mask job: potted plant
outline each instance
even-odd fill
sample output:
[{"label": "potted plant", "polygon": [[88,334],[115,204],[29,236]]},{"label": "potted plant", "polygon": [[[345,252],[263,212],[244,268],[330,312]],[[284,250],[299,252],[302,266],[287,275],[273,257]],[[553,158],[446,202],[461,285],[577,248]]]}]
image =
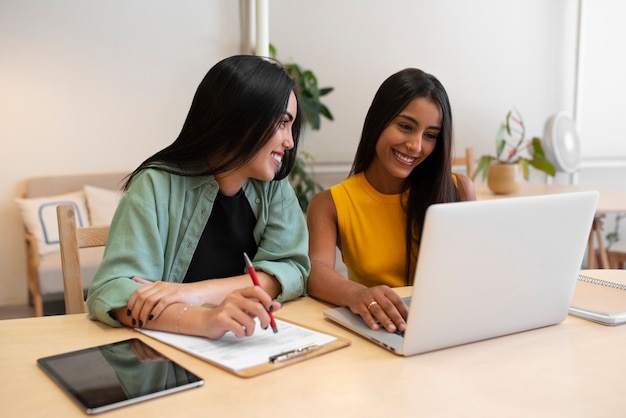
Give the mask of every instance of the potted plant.
[{"label": "potted plant", "polygon": [[[307,126],[314,130],[319,130],[321,126],[321,116],[333,121],[333,116],[329,109],[321,102],[320,98],[328,94],[335,89],[332,87],[319,88],[316,75],[310,70],[301,68],[298,64],[292,63],[283,63],[288,74],[295,80],[298,87],[298,101],[305,124]],[[306,167],[313,161],[313,157],[309,154],[301,151],[298,154],[295,165],[289,175],[290,181],[295,191],[303,212],[307,211],[310,200],[315,194],[324,188],[313,179],[312,173]],[[276,59],[276,49],[270,43],[270,55]]]},{"label": "potted plant", "polygon": [[510,193],[516,191],[521,185],[522,178],[526,180],[529,178],[529,167],[531,166],[551,176],[555,176],[555,168],[546,156],[540,138],[536,137],[529,139],[525,137],[525,125],[519,111],[514,108],[508,112],[504,121],[501,125],[496,136],[496,155],[487,154],[480,157],[472,181],[481,173],[483,181],[487,178],[487,185],[494,193]]}]

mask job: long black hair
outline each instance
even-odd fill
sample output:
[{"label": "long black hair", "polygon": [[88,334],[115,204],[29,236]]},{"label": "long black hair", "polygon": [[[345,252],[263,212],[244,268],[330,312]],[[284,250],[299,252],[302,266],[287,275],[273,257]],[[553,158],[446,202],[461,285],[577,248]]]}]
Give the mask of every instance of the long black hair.
[{"label": "long black hair", "polygon": [[452,118],[451,109],[447,92],[437,78],[419,69],[408,68],[394,74],[385,80],[379,88],[367,113],[350,175],[365,171],[376,157],[376,144],[383,131],[391,122],[412,100],[422,97],[429,98],[435,101],[441,109],[442,117],[441,127],[434,150],[425,160],[415,167],[403,183],[403,192],[407,193],[405,208],[407,218],[405,230],[406,250],[405,284],[411,284],[413,276],[411,270],[411,258],[418,255],[413,253],[413,242],[419,246],[426,210],[430,204],[457,201],[461,199],[452,177],[452,165],[451,161],[453,146]]},{"label": "long black hair", "polygon": [[[291,92],[296,93],[296,84],[277,61],[256,56],[238,55],[221,60],[210,69],[198,87],[180,134],[173,143],[145,160],[126,179],[124,190],[128,188],[134,176],[144,169],[153,168],[175,174],[194,176],[219,174],[240,167],[252,158],[270,139],[278,127],[286,110]],[[294,148],[285,151],[280,169],[276,172],[274,180],[281,180],[289,174],[295,162],[301,129],[300,111],[299,107],[292,126]]]}]

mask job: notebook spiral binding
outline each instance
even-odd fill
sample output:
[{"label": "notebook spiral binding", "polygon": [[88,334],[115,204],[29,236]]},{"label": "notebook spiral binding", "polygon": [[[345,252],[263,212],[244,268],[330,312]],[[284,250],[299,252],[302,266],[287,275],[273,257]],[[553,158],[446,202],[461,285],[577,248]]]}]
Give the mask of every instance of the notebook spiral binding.
[{"label": "notebook spiral binding", "polygon": [[617,283],[590,277],[582,275],[578,275],[578,280],[579,280],[593,284],[601,285],[621,290],[626,290],[626,285],[621,284]]}]

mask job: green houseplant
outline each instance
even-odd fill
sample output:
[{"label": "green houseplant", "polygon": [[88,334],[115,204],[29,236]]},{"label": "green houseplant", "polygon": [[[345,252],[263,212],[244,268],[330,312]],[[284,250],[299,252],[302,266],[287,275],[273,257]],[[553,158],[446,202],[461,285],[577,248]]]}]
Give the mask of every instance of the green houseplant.
[{"label": "green houseplant", "polygon": [[495,155],[489,154],[481,156],[472,179],[473,180],[481,173],[483,181],[487,178],[490,168],[494,163],[505,164],[519,164],[522,170],[524,179],[529,179],[529,167],[531,166],[538,170],[542,171],[551,176],[555,176],[555,168],[546,156],[540,138],[536,137],[529,139],[525,137],[525,126],[522,118],[520,114],[516,109],[512,109],[507,114],[505,120],[501,124],[496,137],[496,151]]},{"label": "green houseplant", "polygon": [[[321,102],[321,97],[325,96],[333,91],[334,87],[319,87],[316,75],[310,69],[304,69],[296,63],[283,63],[288,74],[295,80],[298,87],[297,98],[306,127],[307,126],[314,130],[320,130],[322,117],[332,121],[334,118],[328,107]],[[315,194],[323,189],[321,185],[315,181],[311,173],[307,168],[313,162],[313,158],[310,154],[300,151],[295,164],[289,175],[289,179],[295,191],[303,212],[307,211],[310,200]],[[273,58],[276,58],[276,50],[274,46],[270,44],[270,53]]]}]

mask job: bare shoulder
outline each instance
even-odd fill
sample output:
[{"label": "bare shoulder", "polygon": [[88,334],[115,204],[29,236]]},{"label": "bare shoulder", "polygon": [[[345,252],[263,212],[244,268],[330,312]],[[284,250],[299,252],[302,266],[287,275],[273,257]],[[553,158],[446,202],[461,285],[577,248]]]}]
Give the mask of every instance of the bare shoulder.
[{"label": "bare shoulder", "polygon": [[457,186],[462,199],[465,201],[476,200],[476,194],[474,185],[471,179],[467,175],[460,173],[456,173],[457,182]]},{"label": "bare shoulder", "polygon": [[309,219],[321,217],[336,217],[336,211],[334,203],[331,192],[327,189],[320,192],[315,195],[310,201],[307,213],[307,218]]}]

